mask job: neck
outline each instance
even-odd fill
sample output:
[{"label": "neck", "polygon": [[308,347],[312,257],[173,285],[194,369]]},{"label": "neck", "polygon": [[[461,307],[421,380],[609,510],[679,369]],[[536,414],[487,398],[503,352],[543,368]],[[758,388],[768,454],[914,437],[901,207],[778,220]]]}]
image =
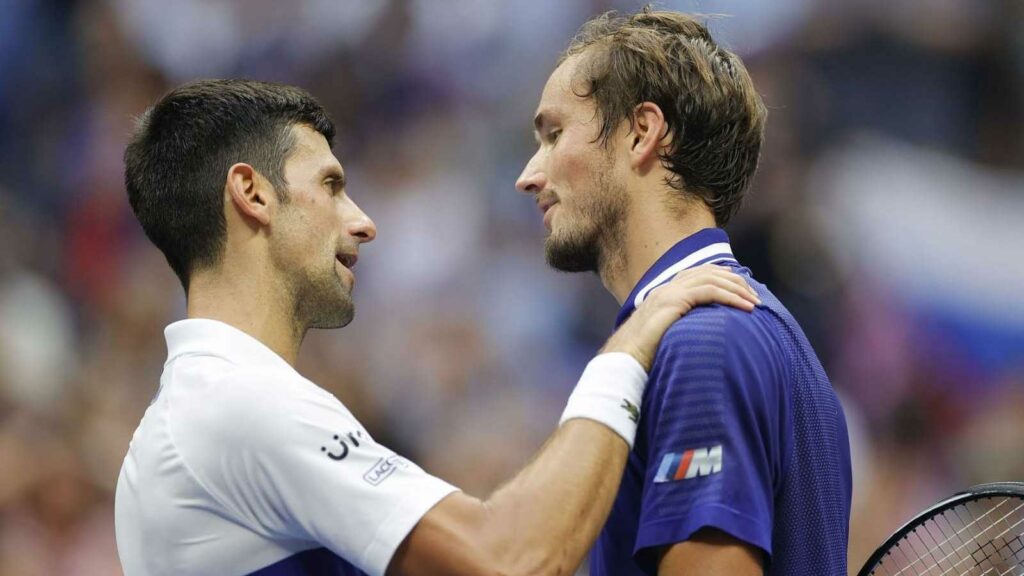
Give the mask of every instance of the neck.
[{"label": "neck", "polygon": [[632,202],[622,230],[623,236],[615,247],[609,247],[599,272],[604,287],[622,304],[642,277],[659,258],[674,245],[683,239],[703,229],[716,226],[713,216],[703,203],[691,202],[682,208],[653,194],[648,196],[635,195],[634,198],[646,198]]},{"label": "neck", "polygon": [[227,264],[222,269],[194,274],[191,281],[187,301],[187,318],[201,318],[217,320],[232,326],[250,335],[269,348],[292,366],[296,365],[298,354],[306,329],[295,322],[294,306],[289,306],[285,298],[276,298],[269,296],[289,293],[281,287],[273,285],[267,274],[253,274],[253,270],[228,270]]}]

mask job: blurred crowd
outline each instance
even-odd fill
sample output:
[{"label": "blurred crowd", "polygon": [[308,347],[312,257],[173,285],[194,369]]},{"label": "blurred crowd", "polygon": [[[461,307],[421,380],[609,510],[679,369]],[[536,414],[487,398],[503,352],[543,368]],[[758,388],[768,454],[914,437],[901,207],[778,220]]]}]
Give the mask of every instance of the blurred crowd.
[{"label": "blurred crowd", "polygon": [[[161,255],[146,241],[126,202],[121,157],[135,117],[172,86],[197,77],[248,77],[299,84],[321,99],[339,128],[336,152],[348,174],[350,195],[377,223],[379,238],[361,250],[354,323],[340,331],[310,333],[298,369],[344,401],[377,439],[474,495],[484,496],[521,466],[551,431],[579,371],[610,331],[617,306],[594,276],[553,273],[542,261],[543,228],[533,202],[514,191],[513,181],[532,152],[531,117],[542,87],[561,49],[585,19],[609,9],[636,10],[640,3],[605,0],[342,0],[175,0],[0,0],[0,576],[120,575],[113,534],[112,490],[132,433],[155,392],[166,353],[162,328],[184,315],[184,295]],[[1024,50],[1024,4],[1016,0],[772,0],[661,1],[657,6],[707,14],[713,34],[743,57],[771,112],[760,171],[744,209],[728,228],[736,255],[779,295],[805,328],[843,400],[853,442],[855,489],[850,551],[851,574],[890,532],[927,504],[973,483],[1024,478]]]}]

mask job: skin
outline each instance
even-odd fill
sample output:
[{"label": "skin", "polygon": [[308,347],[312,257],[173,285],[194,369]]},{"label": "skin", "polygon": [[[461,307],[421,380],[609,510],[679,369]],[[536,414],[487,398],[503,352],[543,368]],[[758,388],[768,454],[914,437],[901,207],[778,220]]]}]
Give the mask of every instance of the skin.
[{"label": "skin", "polygon": [[[254,336],[294,366],[305,332],[312,327],[340,327],[351,321],[354,274],[339,258],[357,254],[359,246],[377,236],[374,224],[345,193],[343,169],[320,133],[302,125],[291,128],[297,145],[284,164],[288,200],[283,202],[268,180],[246,163],[233,164],[226,176],[224,195],[227,241],[218,267],[194,271],[188,293],[188,317],[218,319]],[[388,575],[568,574],[576,569],[606,519],[616,492],[629,451],[627,443],[609,428],[592,420],[573,419],[560,426],[529,464],[487,500],[457,492],[443,499],[421,519],[397,550],[389,566]],[[682,272],[676,279],[657,290],[607,342],[603,351],[629,353],[648,370],[661,337],[670,325],[695,306],[717,302],[751,311],[758,299],[741,278],[714,265]],[[565,462],[573,462],[574,474],[565,474]]]},{"label": "skin", "polygon": [[[591,236],[603,253],[597,271],[606,289],[621,303],[646,271],[665,251],[681,239],[702,229],[715,226],[714,216],[701,202],[683,199],[663,183],[667,173],[656,153],[671,142],[663,113],[656,104],[645,102],[635,107],[633,128],[624,120],[612,134],[606,148],[599,143],[600,118],[593,100],[576,96],[582,92],[576,73],[585,53],[567,59],[553,72],[544,88],[535,118],[538,149],[525,167],[516,184],[517,189],[533,196],[541,208],[554,201],[544,217],[549,232],[546,251],[556,250],[572,237]],[[613,227],[591,221],[587,215],[601,211],[589,206],[596,203],[627,205],[617,213],[622,222]]]},{"label": "skin", "polygon": [[[590,251],[598,253],[589,269],[598,273],[604,286],[621,304],[655,261],[681,239],[716,225],[713,214],[702,201],[683,198],[664,183],[670,174],[658,157],[672,139],[661,108],[648,101],[635,106],[631,122],[624,120],[613,132],[606,146],[599,141],[600,117],[593,99],[580,97],[584,87],[578,84],[587,56],[587,51],[566,59],[550,76],[541,96],[534,122],[538,148],[515,184],[518,190],[534,197],[543,214],[548,233],[545,250],[549,261],[554,265],[566,259],[561,256],[589,252],[579,243],[589,243]],[[763,559],[760,550],[711,528],[699,531],[692,539],[660,550],[659,575],[708,575],[739,576],[763,574]],[[610,213],[616,221],[600,220]]]},{"label": "skin", "polygon": [[323,136],[308,126],[293,126],[295,148],[284,164],[284,176],[288,186],[288,202],[282,203],[270,182],[249,164],[239,163],[229,168],[224,189],[227,237],[224,255],[217,269],[195,271],[189,284],[188,317],[220,320],[257,338],[293,366],[297,359],[300,345],[309,328],[329,328],[345,326],[353,318],[352,290],[355,283],[355,273],[339,261],[338,256],[357,256],[360,245],[376,237],[375,223],[345,194],[344,171]]},{"label": "skin", "polygon": [[[616,495],[630,448],[623,439],[602,425],[586,419],[574,419],[562,424],[521,472],[484,501],[462,493],[451,494],[423,517],[396,552],[388,571],[389,575],[417,576],[438,575],[524,575],[573,574],[604,524]],[[724,300],[744,310],[752,310],[757,297],[735,276],[714,265],[684,271],[671,282],[655,290],[627,322],[609,340],[603,350],[629,352],[649,371],[660,337],[668,327],[694,306]],[[565,462],[573,462],[573,474],[566,474]]]}]

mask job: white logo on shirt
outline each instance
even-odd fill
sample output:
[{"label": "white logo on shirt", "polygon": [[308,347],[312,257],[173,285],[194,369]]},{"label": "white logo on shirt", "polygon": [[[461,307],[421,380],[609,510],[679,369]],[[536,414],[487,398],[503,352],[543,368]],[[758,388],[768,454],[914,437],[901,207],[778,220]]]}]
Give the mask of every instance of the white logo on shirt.
[{"label": "white logo on shirt", "polygon": [[409,465],[406,461],[396,454],[390,456],[381,458],[363,475],[363,479],[368,483],[374,486],[379,485],[391,475],[399,468],[404,468]]},{"label": "white logo on shirt", "polygon": [[339,444],[341,452],[336,454],[325,446],[321,446],[321,451],[325,453],[331,459],[337,461],[343,460],[347,457],[350,450],[348,443],[344,440],[347,438],[349,442],[355,447],[359,447],[360,443],[359,440],[363,435],[362,430],[356,430],[348,433],[345,438],[337,434],[333,436],[333,440]]}]

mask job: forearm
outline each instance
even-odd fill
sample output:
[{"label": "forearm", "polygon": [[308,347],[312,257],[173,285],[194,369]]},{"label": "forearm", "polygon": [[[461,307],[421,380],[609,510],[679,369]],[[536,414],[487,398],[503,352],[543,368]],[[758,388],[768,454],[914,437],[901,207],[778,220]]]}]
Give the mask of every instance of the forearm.
[{"label": "forearm", "polygon": [[527,466],[483,504],[487,520],[484,536],[488,546],[498,557],[502,566],[509,566],[513,573],[546,574],[570,574],[580,562],[606,519],[619,485],[630,448],[635,437],[640,404],[647,378],[646,369],[628,354],[612,353],[599,356],[589,363],[563,413],[561,426]]},{"label": "forearm", "polygon": [[608,470],[623,470],[630,449],[624,440],[602,424],[586,419],[574,419],[563,424],[531,462],[511,480],[483,503],[487,518],[481,538],[496,556],[501,566],[509,567],[512,573],[531,574],[571,574],[580,563],[605,521],[619,486],[622,474],[609,474]]},{"label": "forearm", "polygon": [[534,458],[511,480],[484,501],[459,493],[447,497],[426,514],[395,553],[388,574],[408,576],[443,574],[447,576],[493,574],[498,575],[572,574],[604,523],[620,481],[636,429],[635,414],[647,376],[643,368],[628,356],[606,355],[591,362],[569,400],[560,426]]},{"label": "forearm", "polygon": [[602,354],[589,364],[568,403],[558,430],[525,468],[484,502],[458,492],[448,496],[423,516],[395,552],[388,569],[389,576],[466,575],[570,574],[575,570],[606,519],[619,486],[636,429],[644,387],[660,338],[672,323],[696,305],[721,301],[750,311],[757,301],[756,295],[740,277],[711,265],[681,273],[676,279],[654,291],[608,341]]}]

